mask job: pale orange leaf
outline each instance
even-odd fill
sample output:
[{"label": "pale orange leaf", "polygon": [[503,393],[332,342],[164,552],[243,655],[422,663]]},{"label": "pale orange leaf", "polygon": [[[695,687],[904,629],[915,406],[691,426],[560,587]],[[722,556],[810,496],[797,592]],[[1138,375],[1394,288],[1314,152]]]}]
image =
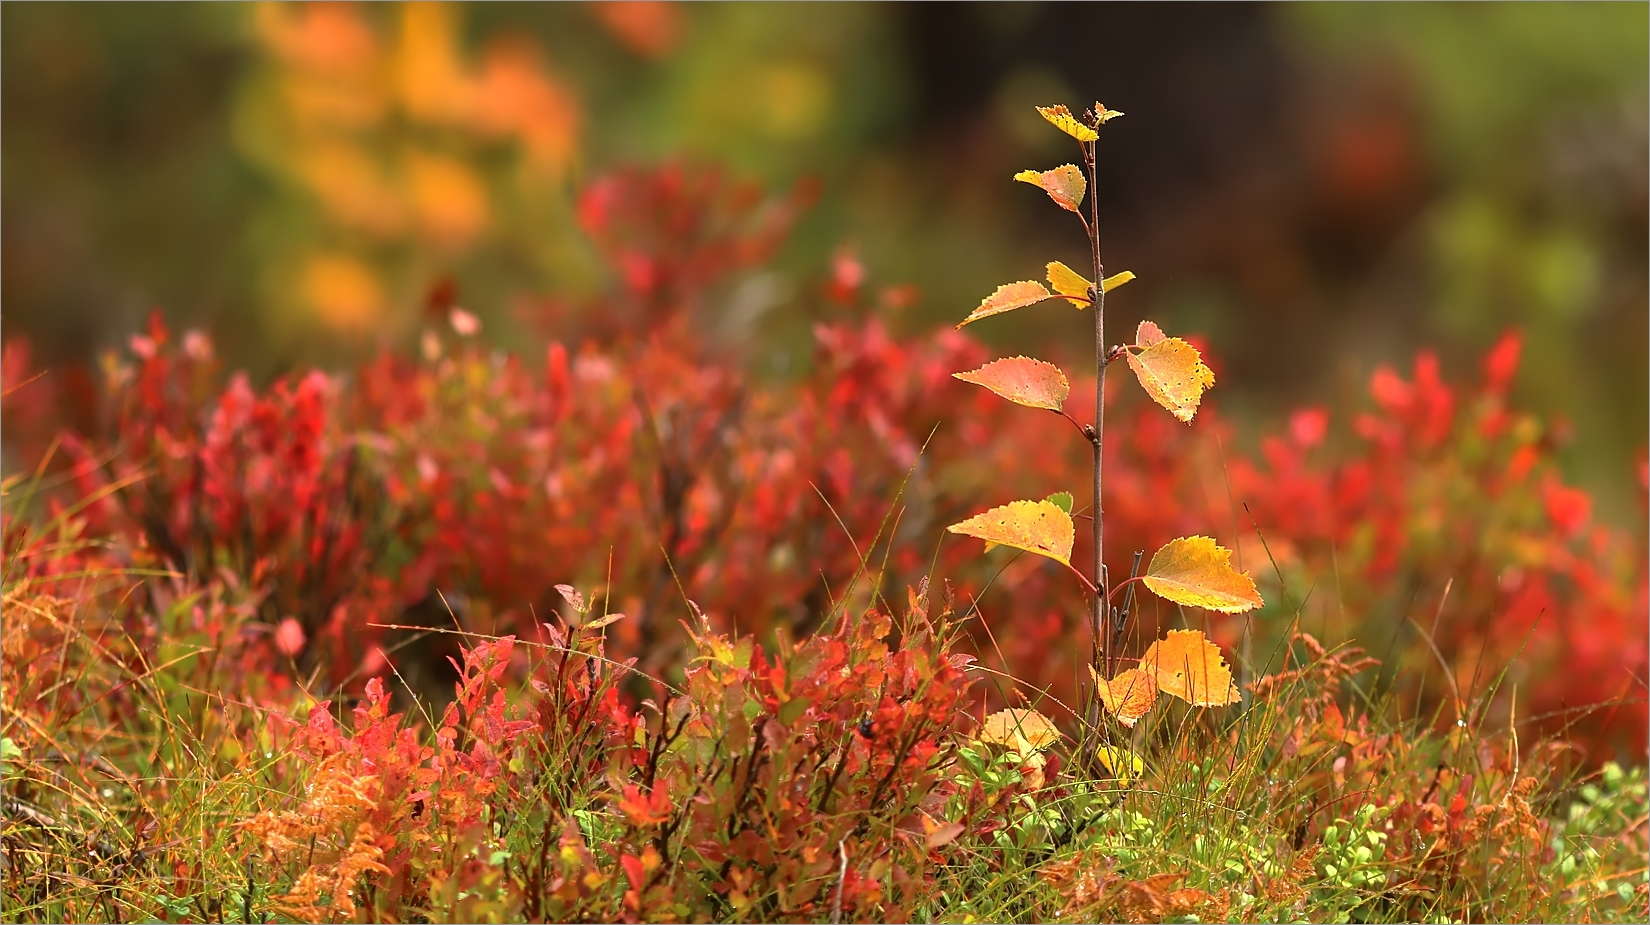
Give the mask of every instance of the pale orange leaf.
[{"label": "pale orange leaf", "polygon": [[1028,306],[1055,297],[1038,281],[1020,281],[1000,286],[977,307],[970,315],[956,326],[959,328],[982,318]]},{"label": "pale orange leaf", "polygon": [[1240,613],[1262,606],[1264,602],[1248,573],[1236,571],[1230,564],[1231,551],[1218,545],[1209,537],[1193,536],[1175,539],[1158,550],[1153,557],[1143,580],[1147,587],[1158,595],[1176,603],[1227,613]]},{"label": "pale orange leaf", "polygon": [[1142,657],[1139,670],[1153,675],[1158,690],[1197,706],[1220,706],[1239,702],[1241,698],[1220,649],[1197,630],[1170,630],[1164,638],[1153,643]]},{"label": "pale orange leaf", "polygon": [[1098,694],[1107,711],[1116,717],[1124,726],[1132,728],[1155,704],[1158,690],[1154,674],[1136,669],[1125,669],[1108,681],[1100,676],[1091,664],[1089,669]]},{"label": "pale orange leaf", "polygon": [[1202,361],[1199,352],[1189,343],[1179,338],[1165,338],[1142,348],[1137,352],[1126,352],[1127,361],[1150,396],[1180,420],[1189,423],[1195,414],[1204,391],[1214,384],[1214,374]]},{"label": "pale orange leaf", "polygon": [[1051,720],[1034,710],[1009,708],[987,716],[975,738],[982,743],[1018,747],[1022,741],[1029,747],[1023,750],[1041,751],[1057,743],[1061,738],[1061,734]]},{"label": "pale orange leaf", "polygon": [[974,371],[954,373],[953,378],[980,385],[1013,402],[1029,407],[1060,411],[1070,391],[1069,380],[1056,365],[1032,358],[1020,356],[992,361]]},{"label": "pale orange leaf", "polygon": [[1077,212],[1086,192],[1086,179],[1078,167],[1069,164],[1046,171],[1024,170],[1013,175],[1016,181],[1025,182],[1042,188],[1056,204],[1069,211]]},{"label": "pale orange leaf", "polygon": [[1049,500],[1035,501],[1020,500],[988,511],[947,527],[948,532],[971,536],[988,542],[1024,550],[1048,557],[1068,566],[1074,538],[1074,524],[1069,514]]},{"label": "pale orange leaf", "polygon": [[1136,346],[1144,348],[1168,339],[1165,334],[1157,324],[1148,320],[1142,320],[1137,328],[1136,341]]}]

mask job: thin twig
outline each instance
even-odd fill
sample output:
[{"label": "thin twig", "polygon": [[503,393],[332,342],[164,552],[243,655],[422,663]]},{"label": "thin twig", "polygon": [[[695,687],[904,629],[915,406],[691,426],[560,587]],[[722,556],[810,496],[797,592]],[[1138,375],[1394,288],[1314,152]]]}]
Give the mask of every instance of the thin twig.
[{"label": "thin twig", "polygon": [[838,846],[840,862],[839,869],[839,880],[833,901],[831,922],[835,925],[840,925],[842,913],[842,904],[848,861],[844,840],[839,840]]}]

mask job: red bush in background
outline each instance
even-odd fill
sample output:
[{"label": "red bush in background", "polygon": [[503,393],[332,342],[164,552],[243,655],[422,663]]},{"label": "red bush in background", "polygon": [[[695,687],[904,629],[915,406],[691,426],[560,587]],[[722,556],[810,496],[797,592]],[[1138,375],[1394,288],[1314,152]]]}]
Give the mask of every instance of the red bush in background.
[{"label": "red bush in background", "polygon": [[[801,199],[769,201],[707,173],[675,168],[621,172],[593,183],[579,213],[622,285],[596,305],[622,324],[592,324],[579,345],[549,344],[542,365],[484,350],[470,334],[431,328],[422,358],[383,355],[342,376],[311,372],[256,391],[243,375],[224,379],[203,336],[175,339],[156,321],[109,370],[102,427],[63,438],[75,484],[57,503],[99,497],[81,512],[83,533],[117,538],[114,548],[86,550],[101,561],[176,569],[204,584],[232,580],[246,589],[301,671],[324,667],[334,683],[355,685],[393,661],[433,660],[383,624],[451,624],[538,639],[540,620],[559,606],[556,583],[596,587],[629,618],[611,627],[611,646],[655,673],[680,661],[685,594],[727,631],[807,633],[835,610],[863,611],[871,589],[896,593],[937,566],[979,610],[973,645],[987,663],[1068,694],[1088,651],[1082,601],[1043,564],[1001,552],[981,561],[939,541],[941,525],[1047,485],[1083,483],[1082,458],[1037,452],[1066,422],[1013,410],[950,377],[986,357],[980,345],[956,331],[902,340],[874,318],[818,325],[812,375],[790,384],[757,383],[692,331],[709,289],[770,258]],[[1358,638],[1378,654],[1389,639],[1417,675],[1437,667],[1423,628],[1450,666],[1450,682],[1426,681],[1426,704],[1483,686],[1511,659],[1522,719],[1644,752],[1647,608],[1645,539],[1590,522],[1588,496],[1560,481],[1544,425],[1506,401],[1520,348],[1510,333],[1487,356],[1481,381],[1467,390],[1442,382],[1436,360],[1423,352],[1408,379],[1383,367],[1370,378],[1370,409],[1339,414],[1306,408],[1249,456],[1209,405],[1190,428],[1156,414],[1135,414],[1107,445],[1107,513],[1114,574],[1127,570],[1128,553],[1216,523],[1257,580],[1280,582],[1271,609],[1247,624],[1224,617],[1209,629],[1228,646],[1250,627],[1259,659],[1296,613],[1325,639]],[[10,442],[39,450],[51,424],[40,382],[24,386],[17,347],[7,344],[5,410]],[[838,268],[827,285],[830,299],[850,307],[869,302],[862,275]],[[1137,633],[1177,617],[1165,609],[1133,618]]]}]

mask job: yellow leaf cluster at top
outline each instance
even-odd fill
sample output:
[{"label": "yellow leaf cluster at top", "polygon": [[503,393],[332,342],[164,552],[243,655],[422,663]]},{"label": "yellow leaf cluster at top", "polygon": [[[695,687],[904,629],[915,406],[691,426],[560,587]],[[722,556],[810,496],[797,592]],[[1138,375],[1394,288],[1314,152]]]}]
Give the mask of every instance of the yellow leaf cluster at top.
[{"label": "yellow leaf cluster at top", "polygon": [[1045,107],[1036,107],[1038,112],[1049,122],[1059,129],[1080,142],[1086,143],[1095,141],[1099,138],[1095,130],[1083,124],[1063,104]]}]

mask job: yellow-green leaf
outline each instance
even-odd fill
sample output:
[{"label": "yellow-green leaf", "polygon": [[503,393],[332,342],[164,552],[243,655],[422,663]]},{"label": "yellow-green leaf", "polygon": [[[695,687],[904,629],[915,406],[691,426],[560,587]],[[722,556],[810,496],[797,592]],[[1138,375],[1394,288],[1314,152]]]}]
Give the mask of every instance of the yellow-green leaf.
[{"label": "yellow-green leaf", "polygon": [[1038,281],[1020,281],[1000,286],[977,307],[970,315],[956,326],[959,328],[982,318],[1028,306],[1055,297]]},{"label": "yellow-green leaf", "polygon": [[1102,283],[1103,292],[1109,292],[1133,280],[1137,277],[1132,271],[1124,271],[1105,277]]},{"label": "yellow-green leaf", "polygon": [[1060,411],[1070,391],[1069,381],[1063,372],[1055,365],[1036,359],[1020,356],[993,361],[973,371],[952,374],[954,378],[982,386],[1013,402],[1029,407]]},{"label": "yellow-green leaf", "polygon": [[1081,142],[1093,142],[1099,137],[1094,130],[1084,125],[1063,104],[1045,107],[1040,106],[1036,109],[1046,120],[1062,131]]},{"label": "yellow-green leaf", "polygon": [[1144,765],[1142,759],[1125,748],[1111,745],[1104,745],[1096,748],[1096,755],[1105,767],[1114,777],[1126,783],[1141,776],[1144,770]]},{"label": "yellow-green leaf", "polygon": [[1016,181],[1025,182],[1042,188],[1056,204],[1069,211],[1077,212],[1086,192],[1086,180],[1080,168],[1069,164],[1046,171],[1023,170],[1013,175]]},{"label": "yellow-green leaf", "polygon": [[1075,306],[1080,309],[1090,304],[1090,292],[1093,286],[1087,279],[1058,260],[1047,264],[1046,270],[1049,283],[1055,293],[1065,297]]},{"label": "yellow-green leaf", "polygon": [[1189,423],[1195,415],[1203,392],[1214,383],[1214,374],[1202,361],[1199,352],[1189,343],[1179,338],[1164,338],[1134,352],[1126,352],[1127,361],[1150,396],[1180,420]]},{"label": "yellow-green leaf", "polygon": [[1228,613],[1240,613],[1262,606],[1263,602],[1254,582],[1246,572],[1238,572],[1230,563],[1231,552],[1204,535],[1174,539],[1156,552],[1142,581],[1155,593],[1175,603]]},{"label": "yellow-green leaf", "polygon": [[1104,124],[1115,118],[1125,115],[1124,112],[1107,109],[1103,104],[1096,102],[1094,106],[1094,111],[1097,115],[1097,120],[1100,124]]},{"label": "yellow-green leaf", "polygon": [[1068,566],[1075,532],[1071,516],[1050,501],[1032,501],[1022,500],[998,507],[948,527],[948,532],[976,537],[985,541],[1024,550],[1048,557]]},{"label": "yellow-green leaf", "polygon": [[1140,671],[1152,674],[1159,691],[1184,700],[1195,706],[1220,706],[1239,702],[1241,698],[1219,648],[1197,630],[1171,630],[1160,640],[1153,643],[1142,657]]},{"label": "yellow-green leaf", "polygon": [[1074,496],[1069,492],[1062,491],[1050,494],[1045,500],[1054,504],[1066,513],[1070,514],[1073,508],[1074,500]]}]

